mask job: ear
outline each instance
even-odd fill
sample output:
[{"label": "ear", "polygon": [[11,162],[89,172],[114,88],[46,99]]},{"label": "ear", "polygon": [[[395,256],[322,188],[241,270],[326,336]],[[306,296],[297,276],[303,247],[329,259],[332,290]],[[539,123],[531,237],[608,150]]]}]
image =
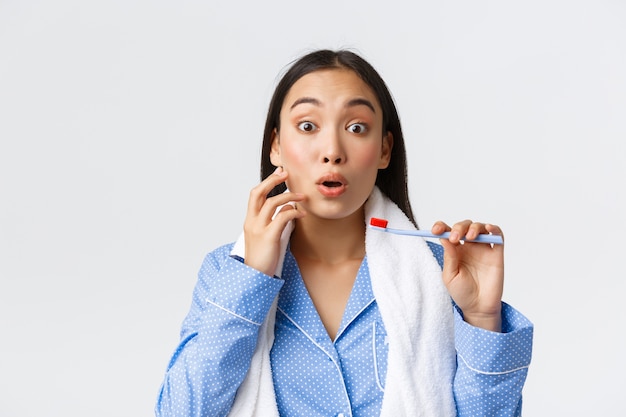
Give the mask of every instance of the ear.
[{"label": "ear", "polygon": [[276,128],[272,132],[272,140],[270,152],[270,161],[273,165],[277,167],[282,166],[282,160],[280,150],[280,145],[279,134]]},{"label": "ear", "polygon": [[381,156],[378,169],[384,169],[388,167],[390,162],[393,145],[393,134],[389,131],[382,137],[382,149]]}]

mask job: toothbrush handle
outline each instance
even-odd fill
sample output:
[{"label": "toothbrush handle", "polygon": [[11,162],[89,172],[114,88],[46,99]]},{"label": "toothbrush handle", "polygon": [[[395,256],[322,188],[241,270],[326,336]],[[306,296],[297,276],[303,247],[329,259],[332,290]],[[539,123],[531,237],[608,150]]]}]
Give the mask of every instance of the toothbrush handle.
[{"label": "toothbrush handle", "polygon": [[[389,228],[384,228],[376,226],[370,226],[371,228],[395,234],[402,235],[419,236],[424,237],[437,238],[441,238],[448,239],[450,235],[450,232],[445,232],[439,235],[436,235],[430,232],[422,230],[405,230]],[[499,244],[503,244],[502,236],[497,235],[483,234],[479,234],[476,238],[471,240],[460,239],[469,242],[478,243]]]},{"label": "toothbrush handle", "polygon": [[[474,239],[469,240],[464,237],[460,239],[467,242],[480,243],[499,244],[503,244],[502,236],[498,235],[484,234],[480,234]],[[441,235],[430,234],[431,237],[435,237],[449,239],[450,232],[445,232]]]}]

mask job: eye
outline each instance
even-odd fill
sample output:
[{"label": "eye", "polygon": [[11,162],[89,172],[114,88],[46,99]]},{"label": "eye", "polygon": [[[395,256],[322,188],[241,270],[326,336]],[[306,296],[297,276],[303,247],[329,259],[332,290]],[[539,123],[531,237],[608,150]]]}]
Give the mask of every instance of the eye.
[{"label": "eye", "polygon": [[312,132],[318,129],[316,125],[310,122],[306,121],[304,122],[302,122],[297,125],[298,129],[305,132]]},{"label": "eye", "polygon": [[348,126],[347,130],[352,133],[358,134],[362,134],[367,132],[367,127],[365,124],[361,123],[355,123]]}]

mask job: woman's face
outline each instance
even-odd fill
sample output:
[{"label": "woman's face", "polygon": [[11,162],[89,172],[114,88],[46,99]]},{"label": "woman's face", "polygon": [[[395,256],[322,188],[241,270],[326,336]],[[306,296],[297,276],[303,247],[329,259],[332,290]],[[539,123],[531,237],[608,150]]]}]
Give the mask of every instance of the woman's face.
[{"label": "woman's face", "polygon": [[309,215],[330,219],[341,219],[353,214],[362,207],[374,187],[378,170],[386,168],[389,164],[393,139],[391,134],[382,130],[382,110],[374,92],[353,71],[345,69],[316,70],[302,77],[292,86],[284,100],[280,115],[280,132],[275,132],[270,157],[273,165],[283,167],[288,173],[287,187],[292,191],[304,194],[307,198],[302,204]]}]

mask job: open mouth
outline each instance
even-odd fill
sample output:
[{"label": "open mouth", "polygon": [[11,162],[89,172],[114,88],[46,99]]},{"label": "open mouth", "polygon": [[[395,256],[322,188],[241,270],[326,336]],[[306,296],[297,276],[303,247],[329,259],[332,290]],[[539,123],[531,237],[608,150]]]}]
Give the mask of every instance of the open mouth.
[{"label": "open mouth", "polygon": [[347,189],[347,181],[342,175],[335,173],[330,173],[321,178],[317,183],[319,192],[323,195],[328,198],[338,197],[344,193]]}]

